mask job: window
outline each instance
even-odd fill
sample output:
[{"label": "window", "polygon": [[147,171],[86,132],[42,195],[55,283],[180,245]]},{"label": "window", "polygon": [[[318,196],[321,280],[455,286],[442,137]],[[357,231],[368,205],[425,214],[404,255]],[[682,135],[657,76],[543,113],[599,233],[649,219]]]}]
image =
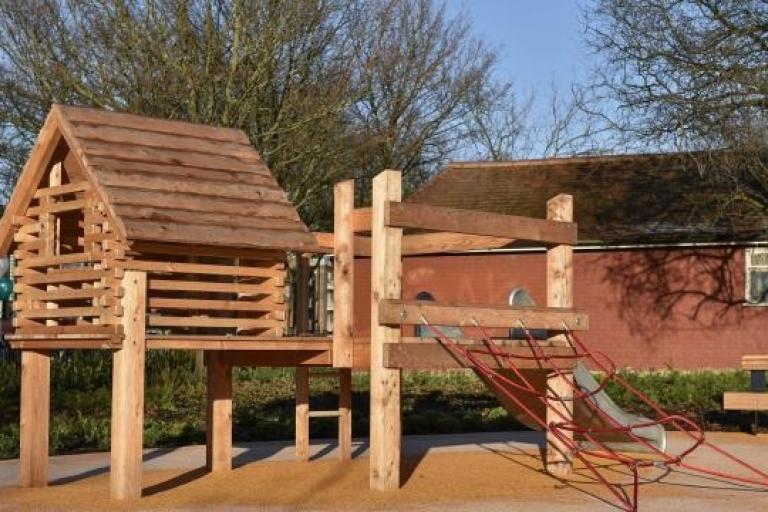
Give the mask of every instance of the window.
[{"label": "window", "polygon": [[[462,329],[458,327],[436,325],[435,327],[440,330],[441,333],[449,338],[456,339],[463,338],[464,336]],[[425,337],[434,338],[438,336],[432,329],[423,324],[421,325],[417,325],[415,329],[415,337]],[[434,296],[430,293],[426,291],[421,291],[415,295],[415,300],[428,301],[435,301]]]},{"label": "window", "polygon": [[[525,288],[519,287],[512,290],[509,295],[509,305],[519,307],[535,307],[536,303],[535,302]],[[521,327],[515,327],[510,330],[510,338],[515,339],[525,339],[526,337],[525,333]],[[548,338],[548,334],[547,330],[537,329],[531,329],[530,332],[533,337],[538,340],[544,340]]]},{"label": "window", "polygon": [[428,292],[424,291],[421,291],[416,295],[415,300],[428,301],[434,301],[434,297]]},{"label": "window", "polygon": [[768,305],[768,247],[748,248],[745,255],[746,264],[745,293],[746,302],[750,304]]}]

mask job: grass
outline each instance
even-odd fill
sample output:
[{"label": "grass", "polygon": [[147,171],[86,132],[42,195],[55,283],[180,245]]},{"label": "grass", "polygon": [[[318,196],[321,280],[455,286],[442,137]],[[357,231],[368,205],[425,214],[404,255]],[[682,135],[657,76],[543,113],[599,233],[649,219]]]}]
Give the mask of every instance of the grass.
[{"label": "grass", "polygon": [[[51,454],[109,450],[111,360],[108,353],[100,351],[71,351],[56,359],[53,365],[52,386]],[[403,429],[406,434],[447,433],[517,429],[523,427],[510,418],[479,380],[468,372],[405,372],[403,383]],[[154,447],[204,443],[205,383],[195,369],[195,360],[191,353],[169,351],[148,352],[146,389],[145,444]],[[721,409],[722,393],[727,390],[747,390],[748,372],[665,372],[625,373],[621,375],[669,410],[688,415],[711,429],[743,429],[744,415],[724,414]],[[235,372],[234,437],[236,441],[293,439],[294,388],[292,369],[239,368]],[[13,363],[0,363],[0,458],[18,457],[18,424],[19,368]],[[363,372],[353,376],[353,431],[355,436],[366,436],[368,431],[368,376]],[[333,380],[313,380],[312,408],[334,408],[337,402]],[[311,422],[311,437],[332,437],[336,435],[336,421],[329,419]],[[622,389],[612,383],[608,387],[609,393],[622,406],[643,411]]]}]

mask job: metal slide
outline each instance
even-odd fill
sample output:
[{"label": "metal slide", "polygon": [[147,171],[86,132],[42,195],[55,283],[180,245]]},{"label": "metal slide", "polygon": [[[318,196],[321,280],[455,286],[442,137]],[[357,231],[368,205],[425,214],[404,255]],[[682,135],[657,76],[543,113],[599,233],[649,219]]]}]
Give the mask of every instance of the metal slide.
[{"label": "metal slide", "polygon": [[[422,316],[422,321],[444,347],[468,369],[472,369],[497,397],[510,414],[524,424],[547,432],[551,441],[557,444],[609,491],[618,507],[629,512],[636,512],[638,508],[639,470],[643,468],[680,468],[735,483],[768,488],[768,474],[708,441],[700,427],[686,417],[668,413],[619,375],[613,362],[605,355],[590,350],[578,336],[564,325],[564,338],[571,350],[568,354],[552,355],[529,330],[522,326],[531,355],[507,352],[502,345],[496,344],[482,327],[484,347],[470,349]],[[654,419],[632,414],[617,406],[603,390],[610,381],[621,387],[637,402],[653,413]],[[688,462],[688,456],[701,448],[716,453],[722,463],[714,469]],[[667,449],[665,428],[677,430],[686,442],[675,454]],[[615,481],[616,466],[623,467],[632,479],[631,493],[626,493],[620,483]],[[549,388],[548,379],[554,376],[569,386],[566,399]],[[586,365],[606,375],[599,383],[593,376]],[[488,356],[501,363],[500,368],[487,364]],[[633,457],[632,452],[645,452]]]},{"label": "metal slide", "polygon": [[[651,451],[646,445],[635,441],[635,436],[643,439],[662,452],[666,452],[666,431],[661,424],[654,424],[651,419],[628,412],[617,405],[600,386],[592,373],[579,361],[573,373],[576,384],[585,395],[584,400],[574,401],[574,421],[581,426],[594,430],[593,437],[605,446],[613,450],[625,452],[640,452],[647,453]],[[476,374],[486,382],[510,415],[523,425],[536,430],[542,430],[541,425],[517,403],[509,398],[508,393],[517,391],[497,380],[491,385],[481,372],[475,369]],[[545,389],[548,370],[518,370],[539,390]],[[545,417],[546,404],[535,397],[517,397],[522,400],[526,408],[540,417]],[[620,425],[630,429],[631,435],[623,432],[618,432],[607,418],[611,418]],[[511,380],[516,377],[511,370],[502,370],[498,372]],[[593,448],[595,444],[582,436],[578,436],[584,444]]]}]

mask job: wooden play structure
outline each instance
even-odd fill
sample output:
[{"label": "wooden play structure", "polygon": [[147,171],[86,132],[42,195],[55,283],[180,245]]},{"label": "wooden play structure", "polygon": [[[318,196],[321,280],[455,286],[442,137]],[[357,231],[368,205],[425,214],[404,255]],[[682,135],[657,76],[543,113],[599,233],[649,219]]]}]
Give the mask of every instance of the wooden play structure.
[{"label": "wooden play structure", "polygon": [[[558,194],[546,204],[547,219],[537,219],[403,203],[400,172],[387,170],[374,178],[371,208],[355,208],[354,182],[337,183],[334,192],[334,233],[311,233],[241,131],[81,108],[53,106],[0,224],[0,245],[15,258],[14,332],[6,337],[22,352],[21,415],[21,485],[42,487],[47,481],[51,350],[100,348],[113,352],[111,494],[116,500],[141,496],[142,433],[144,398],[144,364],[146,349],[205,350],[208,385],[207,464],[211,472],[232,469],[232,366],[296,367],[296,453],[299,460],[309,459],[309,420],[316,417],[338,417],[340,457],[351,457],[351,370],[370,370],[370,487],[383,491],[401,486],[401,370],[474,368],[511,411],[541,410],[541,426],[547,433],[546,469],[561,476],[570,472],[578,430],[574,417],[575,395],[595,396],[578,390],[572,373],[578,361],[570,335],[589,326],[588,314],[573,307],[572,247],[577,239],[572,197]],[[521,240],[546,247],[546,307],[445,303],[404,300],[401,295],[402,259],[407,256],[503,247]],[[288,251],[301,255],[328,253],[333,255],[333,336],[286,336],[284,292]],[[459,341],[407,336],[413,326],[428,323],[477,329],[541,329],[550,332],[546,341],[470,338]],[[371,259],[371,337],[357,337],[353,319],[355,257]],[[311,379],[329,377],[339,379],[339,408],[328,412],[308,409]],[[545,392],[514,402],[515,393],[494,386],[495,371],[514,369]],[[301,310],[307,298],[299,296],[297,302]],[[301,311],[296,311],[301,335]]]}]

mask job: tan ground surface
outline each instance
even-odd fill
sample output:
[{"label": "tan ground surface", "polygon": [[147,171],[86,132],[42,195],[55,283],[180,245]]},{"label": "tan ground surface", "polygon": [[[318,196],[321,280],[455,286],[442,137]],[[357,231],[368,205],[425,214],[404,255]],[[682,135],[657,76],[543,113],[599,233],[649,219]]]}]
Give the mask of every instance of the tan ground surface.
[{"label": "tan ground surface", "polygon": [[[582,470],[562,483],[543,473],[540,458],[514,447],[490,450],[479,447],[477,451],[428,454],[421,458],[408,458],[404,465],[405,486],[399,491],[384,493],[368,491],[368,459],[360,458],[344,463],[331,460],[321,460],[308,463],[282,462],[252,463],[225,474],[205,474],[203,470],[145,471],[144,488],[145,497],[140,500],[118,503],[108,499],[109,475],[102,474],[43,489],[0,488],[0,510],[195,510],[383,510],[524,510],[582,511],[618,510],[603,501],[609,494]],[[768,492],[760,492],[676,472],[655,483],[647,483],[641,487],[641,510],[743,511],[768,509]],[[710,436],[759,465],[763,469],[768,469],[768,436],[755,437],[737,434]],[[724,466],[710,455],[701,455],[697,461]],[[660,469],[645,471],[644,477],[649,480],[661,475]],[[609,471],[613,478],[628,481],[624,475]]]}]

